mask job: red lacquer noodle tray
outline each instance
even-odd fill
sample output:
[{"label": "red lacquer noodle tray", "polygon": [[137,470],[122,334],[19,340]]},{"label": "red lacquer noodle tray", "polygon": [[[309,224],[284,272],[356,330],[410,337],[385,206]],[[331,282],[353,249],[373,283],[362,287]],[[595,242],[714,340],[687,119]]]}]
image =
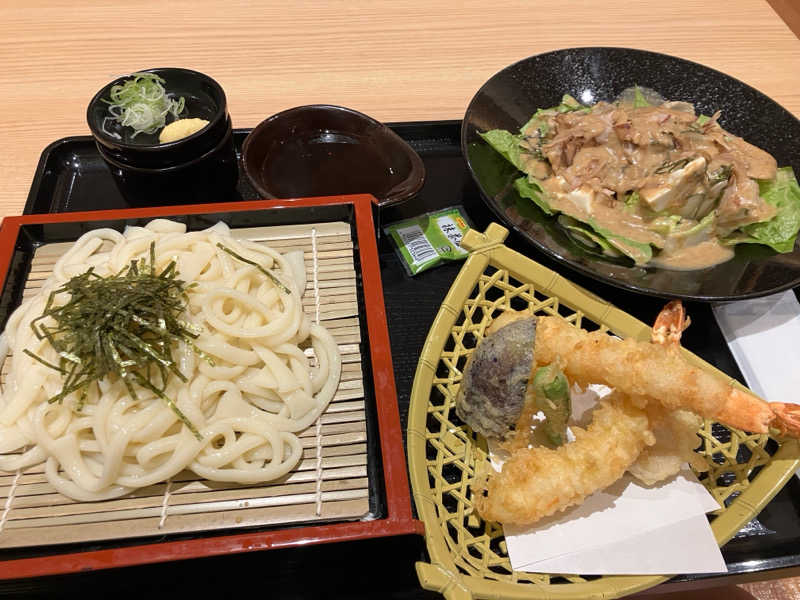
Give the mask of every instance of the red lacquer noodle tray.
[{"label": "red lacquer noodle tray", "polygon": [[211,485],[190,474],[151,488],[135,497],[99,502],[74,502],[59,495],[34,467],[15,473],[0,473],[0,579],[21,578],[246,552],[314,543],[334,542],[423,532],[420,522],[413,519],[380,275],[371,195],[355,195],[276,201],[259,201],[33,215],[5,218],[0,227],[0,272],[5,276],[0,301],[0,324],[4,326],[13,309],[45,279],[55,259],[76,239],[91,229],[109,227],[122,231],[126,226],[142,225],[155,218],[167,218],[185,223],[189,231],[204,229],[223,220],[235,236],[265,242],[279,251],[303,249],[308,277],[303,306],[333,333],[345,363],[337,394],[316,426],[301,434],[304,457],[290,474],[275,482],[258,486]]}]

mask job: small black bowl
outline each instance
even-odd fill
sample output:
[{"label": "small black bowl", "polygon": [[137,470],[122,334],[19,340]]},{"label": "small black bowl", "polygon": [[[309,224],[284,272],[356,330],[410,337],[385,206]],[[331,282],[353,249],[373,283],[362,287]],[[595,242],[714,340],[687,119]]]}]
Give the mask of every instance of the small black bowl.
[{"label": "small black bowl", "polygon": [[92,98],[87,110],[87,120],[99,152],[108,164],[121,192],[133,206],[142,206],[227,200],[234,190],[238,177],[238,171],[230,117],[224,92],[218,83],[206,75],[192,70],[177,68],[158,68],[145,70],[163,77],[165,89],[176,97],[184,97],[186,103],[181,118],[202,118],[210,121],[204,128],[182,139],[162,144],[158,140],[158,132],[151,134],[140,133],[134,137],[132,128],[122,126],[110,119],[106,100],[110,98],[111,87],[127,80],[130,76],[121,77],[107,84]]},{"label": "small black bowl", "polygon": [[266,198],[292,198],[361,193],[372,193],[379,206],[397,204],[414,196],[424,184],[425,170],[421,158],[406,142],[385,125],[357,111],[344,107],[328,105],[310,105],[292,108],[272,116],[260,123],[246,138],[242,153],[244,170],[256,190]]}]

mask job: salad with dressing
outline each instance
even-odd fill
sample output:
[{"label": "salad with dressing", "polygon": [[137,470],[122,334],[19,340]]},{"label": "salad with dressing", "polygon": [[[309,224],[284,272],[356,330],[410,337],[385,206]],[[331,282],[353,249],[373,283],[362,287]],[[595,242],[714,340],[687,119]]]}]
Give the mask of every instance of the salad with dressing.
[{"label": "salad with dressing", "polygon": [[495,129],[479,135],[524,174],[513,183],[520,195],[536,203],[547,215],[556,215],[568,234],[609,256],[627,256],[637,264],[687,270],[705,268],[731,259],[734,245],[741,243],[763,244],[783,253],[792,251],[800,226],[800,188],[791,167],[778,168],[772,155],[723,129],[718,122],[720,114],[697,115],[691,103],[660,100],[656,94],[646,96],[639,87],[624,92],[617,101],[583,105],[567,94],[558,106],[538,110],[518,133]]}]

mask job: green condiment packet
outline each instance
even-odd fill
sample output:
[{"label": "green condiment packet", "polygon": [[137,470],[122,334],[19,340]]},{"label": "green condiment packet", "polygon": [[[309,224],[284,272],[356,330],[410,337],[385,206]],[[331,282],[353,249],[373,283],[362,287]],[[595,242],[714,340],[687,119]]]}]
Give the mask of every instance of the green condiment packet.
[{"label": "green condiment packet", "polygon": [[383,230],[392,240],[396,251],[407,273],[412,276],[447,261],[464,259],[469,254],[459,246],[464,234],[470,227],[462,207],[454,206],[442,210],[431,212],[409,219],[387,225]]}]

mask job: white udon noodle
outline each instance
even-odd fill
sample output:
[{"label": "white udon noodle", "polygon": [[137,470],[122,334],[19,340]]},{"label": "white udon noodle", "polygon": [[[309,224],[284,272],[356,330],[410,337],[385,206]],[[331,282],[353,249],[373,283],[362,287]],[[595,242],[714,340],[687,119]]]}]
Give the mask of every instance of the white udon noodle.
[{"label": "white udon noodle", "polygon": [[[45,462],[46,479],[63,495],[82,501],[107,500],[168,479],[187,468],[207,480],[253,484],[279,479],[298,463],[303,450],[297,434],[313,424],[327,406],[337,390],[341,372],[341,359],[337,344],[327,330],[307,317],[300,304],[306,278],[301,256],[283,256],[264,244],[233,239],[222,222],[204,231],[186,233],[184,224],[158,219],[143,227],[130,227],[123,234],[111,229],[97,229],[83,235],[59,260],[39,293],[24,302],[12,315],[0,340],[0,360],[13,353],[0,404],[0,470],[15,471]],[[181,317],[199,330],[196,346],[213,358],[213,365],[181,341],[172,352],[186,383],[173,375],[165,392],[203,436],[200,442],[163,399],[137,386],[137,400],[131,397],[121,379],[108,377],[91,386],[79,412],[77,391],[60,402],[47,402],[63,388],[62,375],[22,352],[24,348],[55,364],[59,358],[50,343],[36,338],[29,323],[42,313],[50,292],[91,266],[101,276],[119,273],[132,259],[149,258],[150,245],[154,240],[157,271],[176,260],[179,279],[198,284],[188,292],[187,312]],[[217,247],[217,242],[271,271],[292,292],[288,294],[261,272]],[[299,344],[309,341],[317,361],[313,368]]]}]

